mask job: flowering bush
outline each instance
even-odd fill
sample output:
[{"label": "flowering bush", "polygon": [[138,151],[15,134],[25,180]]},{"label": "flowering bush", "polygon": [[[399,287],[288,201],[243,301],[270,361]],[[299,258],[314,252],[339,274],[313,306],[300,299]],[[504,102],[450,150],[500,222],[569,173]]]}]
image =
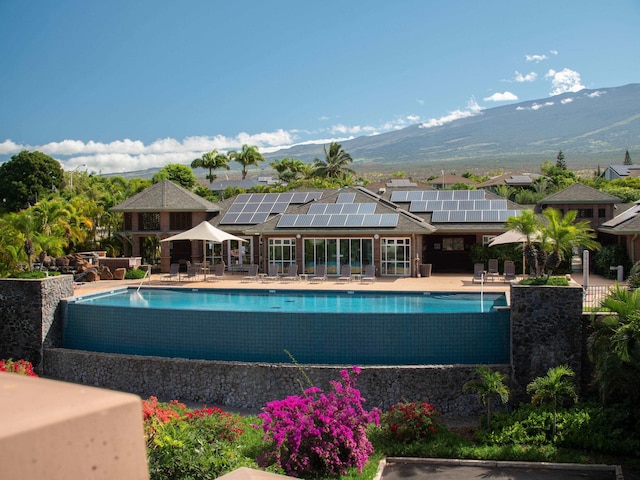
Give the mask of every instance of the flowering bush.
[{"label": "flowering bush", "polygon": [[318,387],[309,388],[301,396],[290,396],[285,399],[269,402],[258,417],[263,420],[264,441],[268,443],[268,451],[258,461],[262,466],[275,465],[283,470],[289,475],[298,477],[311,476],[333,476],[345,474],[350,467],[356,467],[361,471],[374,449],[366,436],[367,425],[373,423],[379,426],[379,412],[375,408],[368,413],[363,407],[364,400],[355,386],[355,379],[360,372],[360,368],[354,367],[352,380],[347,370],[340,371],[341,381],[330,381],[333,391],[325,395]]},{"label": "flowering bush", "polygon": [[241,456],[233,444],[243,432],[240,426],[240,419],[216,407],[204,407],[200,409],[190,409],[175,400],[167,403],[158,402],[157,398],[153,396],[143,402],[143,417],[149,469],[151,479],[182,478],[214,479],[241,466],[254,466],[252,462]]},{"label": "flowering bush", "polygon": [[0,372],[10,372],[33,377],[39,377],[33,370],[32,363],[24,360],[19,360],[15,361],[11,359],[6,360],[2,359],[0,362]]},{"label": "flowering bush", "polygon": [[436,433],[441,425],[440,418],[440,413],[436,412],[434,406],[426,402],[400,402],[390,407],[388,411],[382,415],[381,423],[384,433],[394,440],[404,442],[410,442],[431,437]]}]

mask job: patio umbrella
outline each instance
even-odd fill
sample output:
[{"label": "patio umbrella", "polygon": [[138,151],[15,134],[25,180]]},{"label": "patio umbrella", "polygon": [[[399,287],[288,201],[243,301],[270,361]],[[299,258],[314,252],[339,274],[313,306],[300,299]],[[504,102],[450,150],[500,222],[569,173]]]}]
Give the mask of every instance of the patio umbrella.
[{"label": "patio umbrella", "polygon": [[[516,230],[509,230],[492,239],[490,243],[489,242],[489,247],[506,244],[515,243],[520,243],[524,246],[527,240],[527,236],[520,232]],[[523,276],[526,272],[526,261],[523,247]],[[539,238],[539,234],[534,234],[531,239],[534,241]]]},{"label": "patio umbrella", "polygon": [[[212,242],[221,243],[227,240],[233,240],[241,242],[248,242],[248,241],[219,229],[210,224],[208,221],[202,221],[199,225],[181,233],[161,240],[161,242],[165,242],[179,240],[202,240],[206,245],[206,242]],[[206,279],[206,269],[205,271],[205,281]],[[205,256],[206,254],[206,247],[205,249]]]}]

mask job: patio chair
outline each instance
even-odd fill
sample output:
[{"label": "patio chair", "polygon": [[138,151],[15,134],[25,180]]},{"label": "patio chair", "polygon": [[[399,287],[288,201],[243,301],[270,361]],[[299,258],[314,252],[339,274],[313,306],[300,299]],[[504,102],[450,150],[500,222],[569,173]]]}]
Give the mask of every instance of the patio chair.
[{"label": "patio chair", "polygon": [[351,276],[351,266],[349,265],[342,265],[341,270],[340,276],[338,277],[338,281],[351,281],[352,277]]},{"label": "patio chair", "polygon": [[315,275],[311,276],[309,280],[312,282],[324,281],[327,279],[326,270],[326,265],[317,265],[316,268]]},{"label": "patio chair", "polygon": [[247,276],[246,274],[243,278],[244,283],[245,282],[251,281],[255,281],[259,280],[258,269],[258,264],[250,264],[248,268]]},{"label": "patio chair", "polygon": [[516,279],[516,273],[515,264],[514,262],[509,260],[504,262],[504,281],[507,282],[511,281]]},{"label": "patio chair", "polygon": [[488,264],[488,270],[486,275],[487,279],[491,279],[493,281],[495,277],[498,277],[499,275],[498,259],[489,259]]},{"label": "patio chair", "polygon": [[364,272],[361,278],[361,282],[368,282],[366,281],[372,282],[376,281],[375,269],[375,265],[366,265],[364,268]]},{"label": "patio chair", "polygon": [[485,272],[483,263],[475,263],[474,266],[474,273],[472,281],[474,284],[477,280],[478,281],[482,283],[484,279]]},{"label": "patio chair", "polygon": [[268,273],[266,277],[265,276],[265,280],[274,281],[278,279],[279,278],[278,271],[278,265],[276,264],[270,264],[268,268]]},{"label": "patio chair", "polygon": [[287,269],[287,273],[281,277],[282,281],[288,282],[289,281],[298,281],[299,279],[298,272],[298,268],[297,264],[290,264]]},{"label": "patio chair", "polygon": [[214,265],[212,274],[208,279],[214,280],[218,280],[224,278],[226,265],[224,262],[219,263]]},{"label": "patio chair", "polygon": [[180,264],[178,263],[172,263],[170,266],[170,272],[163,277],[164,279],[169,280],[173,280],[175,279],[179,281],[180,279]]},{"label": "patio chair", "polygon": [[187,268],[187,272],[186,279],[187,281],[192,280],[197,280],[198,278],[199,273],[200,269],[198,266],[194,265],[189,265]]}]

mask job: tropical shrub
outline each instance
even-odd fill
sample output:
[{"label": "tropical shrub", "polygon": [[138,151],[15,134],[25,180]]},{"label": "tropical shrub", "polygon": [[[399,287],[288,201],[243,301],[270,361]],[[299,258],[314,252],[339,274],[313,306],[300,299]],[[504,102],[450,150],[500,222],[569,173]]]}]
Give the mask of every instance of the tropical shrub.
[{"label": "tropical shrub", "polygon": [[340,372],[341,381],[330,381],[333,391],[325,394],[317,387],[308,388],[302,395],[288,397],[283,400],[270,401],[258,416],[263,420],[264,441],[268,444],[266,451],[258,460],[262,466],[274,465],[282,469],[289,475],[299,477],[344,475],[350,467],[356,467],[360,472],[373,452],[373,448],[366,435],[367,426],[372,423],[379,425],[379,413],[377,409],[366,411],[363,406],[364,400],[355,386],[357,376],[360,372],[359,368],[353,367],[353,380],[346,369]]},{"label": "tropical shrub", "polygon": [[541,276],[543,277],[535,277],[524,279],[519,282],[520,285],[532,285],[536,286],[538,285],[561,286],[569,286],[569,282],[566,277],[561,277],[557,276],[547,277]]},{"label": "tropical shrub", "polygon": [[128,270],[125,274],[125,279],[130,280],[140,279],[144,278],[146,273],[144,270],[138,269],[131,269],[133,270]]},{"label": "tropical shrub", "polygon": [[434,406],[426,402],[400,402],[391,406],[388,411],[381,415],[380,423],[383,434],[394,440],[406,443],[431,438],[438,432],[442,424],[440,418],[440,413],[436,411]]},{"label": "tropical shrub", "polygon": [[0,372],[5,372],[16,373],[22,375],[34,377],[39,377],[33,370],[31,362],[23,360],[1,359],[0,362]]},{"label": "tropical shrub", "polygon": [[618,245],[605,245],[593,255],[594,272],[607,278],[616,278],[617,272],[610,269],[613,266],[623,265],[625,273],[631,268],[631,262],[623,248]]},{"label": "tropical shrub", "polygon": [[234,444],[242,433],[240,418],[216,408],[189,409],[185,405],[174,400],[168,403],[160,403],[155,396],[143,401],[143,417],[149,469],[151,479],[184,478],[213,479],[242,466],[256,467],[255,463],[240,454]]}]

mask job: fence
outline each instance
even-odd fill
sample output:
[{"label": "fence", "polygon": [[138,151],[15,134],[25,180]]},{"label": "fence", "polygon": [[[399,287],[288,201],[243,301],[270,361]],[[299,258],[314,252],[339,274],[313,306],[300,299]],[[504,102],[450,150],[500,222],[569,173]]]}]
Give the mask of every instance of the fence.
[{"label": "fence", "polygon": [[591,286],[591,285],[583,289],[583,310],[588,311],[599,311],[604,310],[601,306],[601,302],[608,296],[612,287],[611,285],[599,285]]}]

